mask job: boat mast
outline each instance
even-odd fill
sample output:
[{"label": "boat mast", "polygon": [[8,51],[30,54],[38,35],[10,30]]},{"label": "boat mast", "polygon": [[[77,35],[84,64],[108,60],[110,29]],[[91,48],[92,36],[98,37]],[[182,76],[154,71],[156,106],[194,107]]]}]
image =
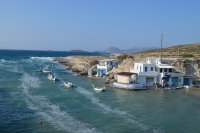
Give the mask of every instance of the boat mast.
[{"label": "boat mast", "polygon": [[160,56],[161,60],[162,58],[162,53],[163,41],[163,34],[161,34],[161,43]]}]

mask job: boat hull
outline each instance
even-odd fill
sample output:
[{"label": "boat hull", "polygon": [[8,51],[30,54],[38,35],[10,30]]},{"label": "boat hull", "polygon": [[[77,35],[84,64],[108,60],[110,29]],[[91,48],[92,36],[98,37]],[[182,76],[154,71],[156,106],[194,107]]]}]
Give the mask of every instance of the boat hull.
[{"label": "boat hull", "polygon": [[92,88],[97,92],[101,92],[105,91],[105,88]]},{"label": "boat hull", "polygon": [[74,87],[74,84],[69,82],[64,82],[64,86],[69,88],[70,87]]},{"label": "boat hull", "polygon": [[115,82],[113,84],[114,87],[130,90],[143,90],[147,89],[144,85],[140,84],[126,84]]}]

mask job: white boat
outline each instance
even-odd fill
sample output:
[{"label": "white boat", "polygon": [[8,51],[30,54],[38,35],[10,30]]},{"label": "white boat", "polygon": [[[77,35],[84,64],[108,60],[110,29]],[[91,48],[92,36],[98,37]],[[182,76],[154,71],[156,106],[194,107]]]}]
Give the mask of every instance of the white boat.
[{"label": "white boat", "polygon": [[138,83],[131,84],[127,84],[116,82],[114,82],[113,85],[115,87],[124,89],[133,90],[141,90],[148,89],[142,84],[136,84]]},{"label": "white boat", "polygon": [[46,69],[42,69],[42,72],[45,73],[51,73],[51,71]]},{"label": "white boat", "polygon": [[49,74],[48,77],[49,81],[50,80],[56,81],[57,79],[53,74]]},{"label": "white boat", "polygon": [[64,82],[64,86],[65,86],[69,88],[70,87],[74,87],[75,85],[73,83],[69,82]]},{"label": "white boat", "polygon": [[47,73],[51,73],[51,70],[46,69],[48,68],[42,68],[44,69],[41,68],[36,71],[38,72]]},{"label": "white boat", "polygon": [[193,86],[184,85],[183,88],[187,89],[191,89],[192,87]]},{"label": "white boat", "polygon": [[101,87],[96,87],[93,85],[92,84],[93,89],[97,92],[101,92],[105,91],[105,87],[99,88]]}]

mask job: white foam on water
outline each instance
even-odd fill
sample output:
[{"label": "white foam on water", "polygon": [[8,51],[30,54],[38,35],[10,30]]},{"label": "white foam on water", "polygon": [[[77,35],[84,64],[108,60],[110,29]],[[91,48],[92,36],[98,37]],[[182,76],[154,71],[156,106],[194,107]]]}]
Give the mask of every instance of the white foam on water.
[{"label": "white foam on water", "polygon": [[65,111],[65,112],[61,110],[59,106],[52,103],[46,98],[44,96],[32,95],[30,89],[32,89],[40,87],[40,83],[39,79],[36,78],[26,74],[22,77],[22,84],[23,92],[26,97],[26,102],[30,109],[34,110],[36,111],[38,115],[42,116],[42,118],[46,121],[47,121],[52,125],[59,130],[61,130],[73,133],[93,133],[97,132],[95,128],[93,128],[89,125],[75,119]]},{"label": "white foam on water", "polygon": [[4,63],[6,64],[0,64],[0,67],[6,71],[14,73],[24,73],[24,71],[18,64],[14,64],[10,63],[12,64],[8,63]]},{"label": "white foam on water", "polygon": [[48,61],[53,61],[54,59],[54,57],[31,57],[29,58],[35,60]]},{"label": "white foam on water", "polygon": [[115,108],[111,108],[111,107],[100,102],[100,100],[94,96],[94,94],[92,92],[85,89],[81,87],[79,87],[75,88],[76,91],[82,94],[87,97],[87,98],[91,100],[91,102],[97,105],[103,109],[104,109],[104,112],[109,113],[111,113],[117,116],[118,116],[124,120],[125,122],[130,123],[134,125],[135,125],[142,130],[147,131],[151,131],[155,133],[161,133],[161,130],[159,129],[153,129],[149,126],[146,125],[142,123],[138,120],[132,115],[131,115],[125,111],[121,111],[121,110]]},{"label": "white foam on water", "polygon": [[5,59],[1,59],[0,62],[5,63],[7,61]]}]

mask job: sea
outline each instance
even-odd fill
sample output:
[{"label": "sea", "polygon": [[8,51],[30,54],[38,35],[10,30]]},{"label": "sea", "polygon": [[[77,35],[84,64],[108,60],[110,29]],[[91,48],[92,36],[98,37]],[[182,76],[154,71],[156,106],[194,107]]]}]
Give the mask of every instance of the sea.
[{"label": "sea", "polygon": [[[54,61],[54,58],[76,55],[99,55],[99,53],[75,52],[33,51],[9,50],[0,50],[0,132],[3,133],[200,133],[199,123],[200,125],[200,95],[193,95],[200,92],[197,90],[193,91],[189,90],[156,90],[130,91],[111,87],[104,84],[101,79],[91,79],[84,76],[78,76],[64,66]],[[59,81],[55,82],[48,79],[46,73],[42,73],[38,71],[39,69],[52,66],[55,74],[59,79]],[[99,87],[106,87],[106,92],[95,92],[92,88],[92,84]],[[68,81],[75,84],[75,88],[66,88],[63,83]]]}]

